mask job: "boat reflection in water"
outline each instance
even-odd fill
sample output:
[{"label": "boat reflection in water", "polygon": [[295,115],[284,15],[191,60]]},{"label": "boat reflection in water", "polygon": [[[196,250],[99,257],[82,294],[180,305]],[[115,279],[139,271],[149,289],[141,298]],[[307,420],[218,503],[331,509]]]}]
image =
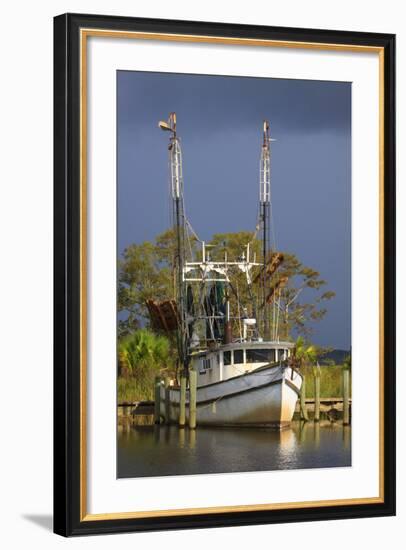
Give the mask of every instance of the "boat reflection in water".
[{"label": "boat reflection in water", "polygon": [[351,427],[327,421],[303,423],[294,420],[290,428],[280,431],[257,429],[200,428],[196,430],[180,429],[175,426],[137,426],[118,433],[118,477],[135,477],[258,471],[336,467],[351,467]]}]

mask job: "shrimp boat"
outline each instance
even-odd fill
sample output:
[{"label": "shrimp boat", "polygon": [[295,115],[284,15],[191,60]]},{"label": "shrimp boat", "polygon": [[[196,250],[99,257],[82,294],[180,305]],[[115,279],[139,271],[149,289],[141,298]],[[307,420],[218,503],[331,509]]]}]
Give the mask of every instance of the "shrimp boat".
[{"label": "shrimp boat", "polygon": [[[176,331],[180,368],[187,379],[192,370],[197,373],[196,416],[197,425],[245,427],[267,427],[281,429],[290,425],[302,384],[302,375],[293,367],[294,343],[280,340],[278,332],[278,295],[288,280],[280,276],[276,283],[271,281],[283,260],[282,254],[269,248],[271,188],[270,175],[270,127],[268,121],[264,121],[260,163],[260,194],[258,224],[252,238],[236,258],[229,257],[226,249],[221,250],[221,254],[199,239],[186,216],[184,204],[181,146],[176,127],[176,113],[171,113],[167,122],[159,122],[160,129],[170,132],[169,145],[170,184],[173,209],[173,227],[176,240],[176,250],[174,267],[175,283],[175,299],[162,302],[149,301],[147,305],[150,313],[152,325],[161,330]],[[177,423],[179,418],[180,388],[176,383],[168,387],[160,386],[160,418],[167,423]],[[261,233],[261,257],[258,262],[253,249],[253,241]],[[240,290],[243,281],[248,302],[243,302]],[[189,389],[186,393],[186,422],[188,418]],[[253,289],[257,289],[255,301]]]}]

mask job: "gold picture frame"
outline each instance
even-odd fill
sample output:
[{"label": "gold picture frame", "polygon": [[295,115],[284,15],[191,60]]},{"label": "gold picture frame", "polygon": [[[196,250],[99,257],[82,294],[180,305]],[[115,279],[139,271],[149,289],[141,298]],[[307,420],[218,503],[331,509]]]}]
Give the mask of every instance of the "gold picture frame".
[{"label": "gold picture frame", "polygon": [[[393,276],[394,259],[386,253],[394,248],[394,223],[387,213],[394,200],[394,37],[390,35],[287,29],[169,21],[74,15],[63,15],[55,18],[55,202],[55,270],[56,278],[64,277],[66,285],[55,285],[55,429],[57,433],[55,444],[55,532],[65,535],[187,527],[259,523],[297,520],[394,514],[394,325]],[[87,50],[89,37],[207,43],[284,48],[297,48],[379,54],[379,287],[379,337],[380,341],[379,376],[379,497],[213,507],[92,514],[87,511],[87,406],[87,251],[86,247],[87,207]],[[68,227],[73,227],[74,237],[67,248]],[[79,282],[76,292],[69,284]],[[76,328],[72,328],[73,320],[79,321]],[[67,440],[72,447],[67,451]],[[62,212],[65,223],[60,222]],[[71,321],[67,322],[66,312]]]}]

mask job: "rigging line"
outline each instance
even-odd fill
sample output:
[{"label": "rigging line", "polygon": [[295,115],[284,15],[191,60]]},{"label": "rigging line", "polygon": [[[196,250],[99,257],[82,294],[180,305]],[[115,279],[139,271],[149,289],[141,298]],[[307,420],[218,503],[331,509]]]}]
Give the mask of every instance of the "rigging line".
[{"label": "rigging line", "polygon": [[[258,221],[256,225],[256,227],[251,240],[250,240],[248,244],[250,244],[254,242],[257,238],[257,237],[260,227],[259,217],[257,217]],[[259,216],[259,214],[257,215]]]},{"label": "rigging line", "polygon": [[194,229],[193,228],[189,220],[185,214],[185,221],[193,235],[197,240],[198,241],[201,243],[203,242],[198,236]]},{"label": "rigging line", "polygon": [[[214,326],[214,321],[212,316],[210,316],[208,320],[209,322],[210,333],[213,341],[217,340],[215,338],[213,324]],[[211,311],[211,306],[210,309]]]},{"label": "rigging line", "polygon": [[247,243],[249,244],[253,243],[257,238],[260,227],[261,222],[260,217],[260,209],[258,205],[257,210],[257,222],[255,228],[255,232],[254,230],[251,240]]},{"label": "rigging line", "polygon": [[[199,315],[200,317],[204,314],[206,314],[204,300],[204,290],[205,286],[204,282],[201,282],[199,289],[198,301]],[[204,340],[206,340],[206,334],[204,334]],[[204,330],[206,330],[206,326],[204,326]],[[200,337],[199,339],[199,345],[200,343]],[[200,328],[197,329],[200,330]],[[199,328],[199,323],[198,326]]]},{"label": "rigging line", "polygon": [[[236,281],[237,287],[237,293],[236,297],[237,299],[238,315],[238,319],[239,333],[240,339],[242,342],[242,334],[241,321],[240,308],[240,304],[238,290],[238,280]],[[234,293],[233,287],[230,282],[230,287]]]},{"label": "rigging line", "polygon": [[[232,281],[228,281],[228,284],[231,290],[236,298],[238,306],[240,309],[240,303],[238,287],[238,280],[236,280],[237,285],[237,289],[236,290],[231,282]],[[241,303],[241,308],[244,309],[242,305]],[[240,317],[240,314],[237,315]],[[239,311],[239,309],[237,310]]]},{"label": "rigging line", "polygon": [[193,251],[191,243],[190,235],[186,227],[185,230],[186,228],[185,234],[186,232],[186,237],[189,248],[191,261],[193,261],[194,258]]},{"label": "rigging line", "polygon": [[275,300],[273,300],[273,309],[272,326],[272,337],[274,341],[276,338],[275,326],[276,324],[276,309]]},{"label": "rigging line", "polygon": [[278,294],[277,304],[278,306],[277,308],[276,321],[275,340],[278,339],[279,325],[280,307],[280,301],[281,289],[279,289]]},{"label": "rigging line", "polygon": [[[184,224],[186,227],[187,221],[186,210],[185,205],[185,201],[183,192],[183,188],[182,187],[181,194],[182,211]],[[182,183],[183,185],[183,180]]]},{"label": "rigging line", "polygon": [[274,252],[275,251],[277,250],[276,245],[276,238],[274,226],[273,212],[272,207],[272,200],[270,203],[270,213],[271,231],[271,235]]}]

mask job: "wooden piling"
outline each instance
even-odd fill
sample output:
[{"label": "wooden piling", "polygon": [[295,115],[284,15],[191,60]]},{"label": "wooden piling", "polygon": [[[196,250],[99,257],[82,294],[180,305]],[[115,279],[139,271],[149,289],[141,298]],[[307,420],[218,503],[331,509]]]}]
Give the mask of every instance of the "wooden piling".
[{"label": "wooden piling", "polygon": [[186,416],[186,385],[187,381],[186,376],[182,375],[181,374],[180,383],[180,398],[179,421],[179,427],[183,427],[185,426]]},{"label": "wooden piling", "polygon": [[300,397],[300,401],[301,419],[305,421],[308,421],[308,415],[306,407],[305,398],[306,390],[305,377],[303,374],[302,387],[301,385]]},{"label": "wooden piling", "polygon": [[313,426],[314,432],[314,439],[315,449],[318,449],[320,445],[320,423],[318,422],[314,422]]},{"label": "wooden piling", "polygon": [[165,422],[166,424],[170,424],[170,381],[169,377],[166,377],[164,382],[165,386]]},{"label": "wooden piling", "polygon": [[345,369],[342,371],[343,381],[343,425],[350,425],[349,404],[350,382],[350,376],[349,369]]},{"label": "wooden piling", "polygon": [[197,372],[191,369],[189,372],[189,429],[196,429],[196,414],[197,392]]},{"label": "wooden piling", "polygon": [[160,405],[161,407],[161,379],[159,376],[155,377],[154,398],[154,423],[156,424],[160,424],[161,418]]},{"label": "wooden piling", "polygon": [[350,448],[351,440],[351,427],[347,425],[344,425],[343,428],[343,435],[342,433],[343,441],[343,446],[346,450]]},{"label": "wooden piling", "polygon": [[313,368],[314,374],[314,401],[315,399],[314,408],[314,422],[319,422],[320,420],[320,367],[318,366]]}]

